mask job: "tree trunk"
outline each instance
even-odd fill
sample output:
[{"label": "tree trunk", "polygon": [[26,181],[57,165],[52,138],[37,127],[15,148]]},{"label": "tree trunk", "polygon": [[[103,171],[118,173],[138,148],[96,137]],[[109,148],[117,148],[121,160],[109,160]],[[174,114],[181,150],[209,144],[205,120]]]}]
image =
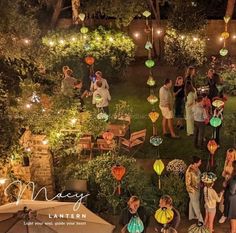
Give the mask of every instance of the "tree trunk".
[{"label": "tree trunk", "polygon": [[55,3],[53,14],[51,20],[51,27],[55,27],[56,24],[58,20],[59,16],[61,12],[62,6],[63,8],[63,2],[65,1],[61,0],[57,0],[56,5]]},{"label": "tree trunk", "polygon": [[71,0],[72,8],[72,16],[73,24],[77,25],[78,23],[79,25],[79,12],[80,4],[80,0]]},{"label": "tree trunk", "polygon": [[226,14],[225,15],[230,17],[231,19],[234,11],[235,3],[236,1],[234,0],[228,0]]}]

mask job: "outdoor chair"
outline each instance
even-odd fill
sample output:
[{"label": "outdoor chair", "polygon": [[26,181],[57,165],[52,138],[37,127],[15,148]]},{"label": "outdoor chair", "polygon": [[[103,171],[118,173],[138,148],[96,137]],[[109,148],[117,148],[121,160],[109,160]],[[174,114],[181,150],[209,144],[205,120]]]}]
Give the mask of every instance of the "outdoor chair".
[{"label": "outdoor chair", "polygon": [[107,140],[101,139],[97,139],[97,143],[98,151],[99,149],[100,153],[103,153],[105,151],[110,151],[115,150],[115,146],[116,146],[114,142],[113,144],[113,142],[109,144],[105,141]]},{"label": "outdoor chair", "polygon": [[87,136],[80,138],[78,145],[79,152],[80,150],[82,154],[82,152],[83,152],[85,156],[86,151],[89,151],[89,157],[91,160],[92,156],[92,152],[94,145],[94,143],[92,143],[92,136]]},{"label": "outdoor chair", "polygon": [[146,136],[146,129],[145,129],[131,133],[130,138],[128,139],[124,138],[120,138],[120,147],[125,150],[129,152],[129,153],[134,149],[135,149],[132,155],[136,153],[140,148],[144,144]]}]

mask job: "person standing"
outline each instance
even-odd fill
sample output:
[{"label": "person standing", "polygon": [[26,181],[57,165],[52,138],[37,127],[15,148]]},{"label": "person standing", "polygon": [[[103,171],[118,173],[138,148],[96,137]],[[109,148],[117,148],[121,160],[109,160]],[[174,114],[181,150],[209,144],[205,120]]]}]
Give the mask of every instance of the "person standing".
[{"label": "person standing", "polygon": [[194,122],[194,142],[195,148],[198,148],[203,149],[204,138],[205,130],[205,121],[206,121],[208,117],[206,111],[203,106],[203,99],[200,95],[197,99],[196,104],[192,107]]},{"label": "person standing", "polygon": [[173,122],[173,103],[171,90],[172,84],[172,80],[168,79],[166,79],[163,86],[160,88],[159,93],[160,104],[159,105],[163,117],[162,122],[163,135],[168,135],[167,130],[167,125],[171,135],[171,138],[178,138],[180,137],[176,135],[174,131]]},{"label": "person standing", "polygon": [[187,82],[191,82],[192,86],[195,87],[195,81],[196,71],[195,67],[191,66],[189,66],[186,71],[185,78],[184,82],[187,83]]},{"label": "person standing", "polygon": [[140,199],[136,196],[131,196],[128,202],[126,203],[128,204],[126,208],[122,210],[119,220],[119,222],[122,227],[121,233],[126,233],[127,231],[127,227],[132,217],[139,217],[142,222],[144,227],[144,231],[141,233],[145,233],[149,223],[149,215],[145,208],[142,206],[140,206]]},{"label": "person standing", "polygon": [[217,90],[215,85],[215,81],[214,78],[217,74],[216,75],[213,69],[209,69],[207,73],[207,84],[209,88],[209,91],[208,96],[211,102],[212,100],[215,96],[217,96]]},{"label": "person standing", "polygon": [[177,128],[182,129],[183,129],[183,125],[184,111],[184,98],[185,94],[184,89],[184,81],[182,76],[178,76],[176,79],[176,81],[174,87],[175,105],[175,117],[178,119],[177,124]]},{"label": "person standing", "polygon": [[200,179],[201,173],[199,168],[201,164],[201,160],[199,157],[195,156],[193,156],[193,159],[192,164],[190,164],[186,171],[185,178],[186,188],[189,195],[190,200],[189,205],[189,220],[195,219],[197,218],[199,223],[200,222],[203,223],[203,218],[200,209]]},{"label": "person standing", "polygon": [[161,208],[165,208],[170,209],[172,210],[174,214],[173,218],[169,223],[164,226],[163,224],[157,223],[156,228],[155,226],[155,231],[160,232],[162,232],[162,229],[165,228],[171,228],[177,230],[178,227],[180,223],[180,214],[178,210],[173,207],[173,203],[172,198],[168,195],[163,195],[160,199],[159,203],[159,207]]},{"label": "person standing", "polygon": [[109,86],[106,79],[103,78],[103,75],[101,71],[96,71],[95,76],[96,76],[95,80],[92,80],[90,88],[90,91],[93,92],[98,89],[97,81],[98,82],[99,80],[102,84],[102,88],[105,89],[109,89]]},{"label": "person standing", "polygon": [[62,81],[61,86],[61,91],[64,96],[70,97],[74,97],[75,93],[74,91],[75,89],[76,83],[77,85],[77,81],[73,76],[73,71],[69,69],[68,68],[65,72],[65,75]]},{"label": "person standing", "polygon": [[108,89],[102,87],[102,81],[97,81],[96,86],[97,84],[97,89],[94,91],[93,96],[92,103],[95,104],[98,109],[103,110],[108,114],[109,114],[109,107],[108,109],[109,102],[111,99],[111,97]]},{"label": "person standing", "polygon": [[210,233],[213,233],[214,231],[214,221],[216,213],[216,203],[221,201],[224,192],[223,191],[218,195],[214,189],[213,186],[216,179],[216,177],[214,173],[204,173],[206,174],[202,176],[202,179],[201,179],[204,184],[204,192],[205,210],[205,220],[204,222],[206,227],[209,229]]},{"label": "person standing", "polygon": [[194,121],[192,109],[195,103],[196,97],[197,97],[195,89],[190,81],[187,81],[186,85],[185,86],[185,104],[186,122],[186,126],[187,136],[192,136],[194,133]]}]

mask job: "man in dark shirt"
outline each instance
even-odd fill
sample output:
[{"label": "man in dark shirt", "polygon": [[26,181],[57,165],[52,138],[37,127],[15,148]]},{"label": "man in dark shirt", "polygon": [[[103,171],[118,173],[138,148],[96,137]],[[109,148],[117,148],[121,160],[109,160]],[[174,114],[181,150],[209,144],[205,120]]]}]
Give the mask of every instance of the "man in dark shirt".
[{"label": "man in dark shirt", "polygon": [[131,196],[127,204],[129,205],[126,208],[122,210],[120,217],[119,222],[122,227],[121,233],[123,233],[127,232],[127,228],[128,224],[132,217],[136,216],[140,218],[143,223],[144,227],[144,231],[141,233],[145,233],[148,225],[149,223],[149,216],[146,210],[143,206],[140,206],[140,202],[139,198],[135,196]]},{"label": "man in dark shirt", "polygon": [[173,206],[172,202],[172,198],[168,195],[163,195],[160,199],[159,203],[159,207],[161,208],[165,208],[172,209],[173,213],[174,211],[174,216],[172,220],[167,224],[164,226],[164,225],[157,222],[157,224],[155,228],[155,231],[160,232],[162,232],[162,230],[164,227],[166,228],[170,228],[170,227],[176,230],[177,230],[178,227],[180,223],[180,215],[178,211]]}]

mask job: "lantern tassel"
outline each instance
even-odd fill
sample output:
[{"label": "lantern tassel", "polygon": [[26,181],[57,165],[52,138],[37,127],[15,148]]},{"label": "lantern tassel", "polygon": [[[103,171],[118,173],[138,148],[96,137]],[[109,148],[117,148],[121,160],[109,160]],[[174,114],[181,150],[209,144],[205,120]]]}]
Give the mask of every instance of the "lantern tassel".
[{"label": "lantern tassel", "polygon": [[161,188],[161,180],[159,175],[158,177],[158,186],[160,190]]}]

